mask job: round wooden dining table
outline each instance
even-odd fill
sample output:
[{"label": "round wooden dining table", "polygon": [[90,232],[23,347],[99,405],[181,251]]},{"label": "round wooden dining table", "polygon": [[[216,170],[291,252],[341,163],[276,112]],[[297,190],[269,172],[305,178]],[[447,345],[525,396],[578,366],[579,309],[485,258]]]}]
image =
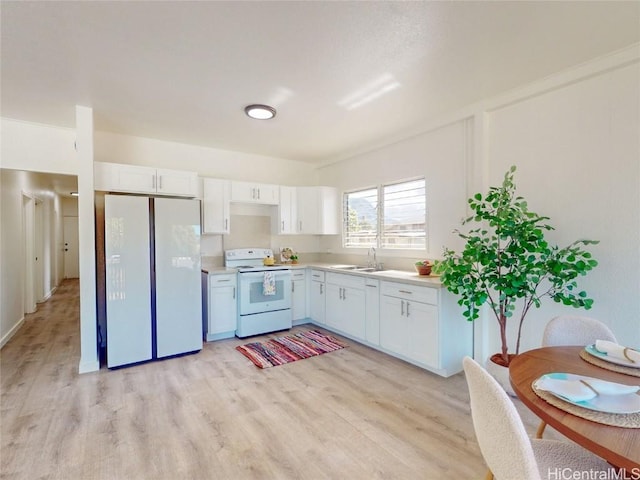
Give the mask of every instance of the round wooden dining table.
[{"label": "round wooden dining table", "polygon": [[640,385],[640,378],[611,371],[591,364],[579,357],[579,353],[585,347],[577,346],[563,346],[561,347],[545,347],[521,353],[513,359],[509,367],[510,382],[515,392],[525,405],[549,425],[567,437],[615,466],[640,476],[640,428],[625,428],[605,425],[581,418],[551,405],[533,392],[532,383],[543,374],[557,372],[578,374],[629,385]]}]

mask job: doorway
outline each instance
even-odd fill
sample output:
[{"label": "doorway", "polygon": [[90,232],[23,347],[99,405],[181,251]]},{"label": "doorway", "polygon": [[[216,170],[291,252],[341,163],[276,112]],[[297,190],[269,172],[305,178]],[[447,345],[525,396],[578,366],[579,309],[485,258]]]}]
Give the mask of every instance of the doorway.
[{"label": "doorway", "polygon": [[35,278],[35,264],[34,260],[35,256],[35,199],[29,194],[23,191],[22,196],[22,238],[24,239],[23,248],[24,282],[24,313],[32,313],[36,311]]},{"label": "doorway", "polygon": [[64,216],[63,221],[64,260],[64,278],[79,278],[79,249],[78,245],[79,241],[78,220],[78,216]]},{"label": "doorway", "polygon": [[36,197],[34,200],[34,284],[34,299],[36,303],[41,303],[46,298],[45,285],[45,270],[44,265],[45,261],[44,216],[44,205],[42,200]]}]

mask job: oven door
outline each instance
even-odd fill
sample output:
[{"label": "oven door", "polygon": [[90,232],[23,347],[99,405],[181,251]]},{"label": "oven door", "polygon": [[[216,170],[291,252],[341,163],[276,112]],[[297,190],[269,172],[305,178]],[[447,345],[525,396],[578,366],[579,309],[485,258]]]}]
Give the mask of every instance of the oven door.
[{"label": "oven door", "polygon": [[243,272],[239,273],[239,315],[245,315],[292,308],[291,307],[291,274],[290,270],[277,270],[268,272],[274,277],[275,289],[275,294],[271,295],[265,295],[264,291],[265,271],[253,272]]}]

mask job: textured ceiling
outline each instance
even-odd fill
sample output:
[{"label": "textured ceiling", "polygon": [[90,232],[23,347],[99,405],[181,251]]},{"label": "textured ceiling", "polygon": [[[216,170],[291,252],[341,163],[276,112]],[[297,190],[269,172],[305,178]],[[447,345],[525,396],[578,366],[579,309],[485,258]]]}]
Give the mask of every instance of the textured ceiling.
[{"label": "textured ceiling", "polygon": [[[640,41],[640,1],[566,2],[277,2],[57,2],[1,2],[1,116],[73,128],[76,104],[93,107],[96,129],[317,163],[335,161],[397,139],[443,114]],[[242,112],[248,103],[267,103],[279,110],[275,120],[253,121]]]}]

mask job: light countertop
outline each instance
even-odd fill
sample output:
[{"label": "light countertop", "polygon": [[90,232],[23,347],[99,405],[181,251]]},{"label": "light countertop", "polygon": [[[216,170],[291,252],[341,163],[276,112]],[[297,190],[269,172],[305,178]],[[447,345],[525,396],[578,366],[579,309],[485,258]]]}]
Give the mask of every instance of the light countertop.
[{"label": "light countertop", "polygon": [[[413,271],[396,270],[392,269],[372,272],[367,272],[337,269],[334,264],[322,263],[299,263],[297,264],[286,264],[292,269],[299,269],[312,268],[322,270],[326,272],[354,275],[386,281],[392,281],[434,288],[441,288],[442,284],[438,276],[433,275],[427,276],[422,276]],[[202,271],[210,275],[236,273],[237,269],[211,265],[203,262],[202,267]]]}]

